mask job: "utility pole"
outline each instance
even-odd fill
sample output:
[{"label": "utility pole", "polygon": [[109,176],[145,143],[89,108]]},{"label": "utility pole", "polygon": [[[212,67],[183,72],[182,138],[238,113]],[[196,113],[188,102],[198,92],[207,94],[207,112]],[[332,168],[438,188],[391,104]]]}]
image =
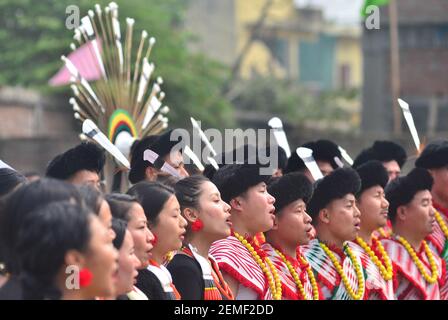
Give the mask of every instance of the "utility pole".
[{"label": "utility pole", "polygon": [[397,7],[396,0],[390,0],[389,5],[389,19],[390,41],[390,59],[391,71],[391,94],[392,98],[393,118],[393,130],[394,134],[399,135],[401,132],[401,122],[402,120],[401,115],[400,108],[398,104],[398,99],[400,96],[400,65],[399,48],[398,25]]}]

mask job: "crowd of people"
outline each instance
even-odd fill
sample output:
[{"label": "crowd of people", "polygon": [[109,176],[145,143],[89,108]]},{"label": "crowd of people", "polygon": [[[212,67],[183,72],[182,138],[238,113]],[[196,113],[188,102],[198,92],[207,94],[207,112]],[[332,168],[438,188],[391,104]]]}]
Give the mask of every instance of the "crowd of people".
[{"label": "crowd of people", "polygon": [[[406,176],[400,173],[408,157],[402,147],[392,141],[377,141],[357,156],[352,167],[342,165],[340,150],[334,142],[326,140],[313,141],[302,145],[312,150],[314,159],[324,177],[316,181],[301,158],[295,153],[288,159],[283,149],[278,149],[278,167],[269,175],[261,174],[262,165],[248,155],[242,163],[219,163],[219,170],[208,165],[202,173],[183,164],[181,151],[174,149],[168,133],[141,139],[133,145],[130,156],[129,187],[126,193],[107,193],[102,179],[106,153],[93,142],[84,142],[57,156],[49,163],[44,177],[27,177],[11,168],[0,168],[0,299],[159,300],[447,300],[446,263],[448,256],[448,141],[435,141],[426,145],[415,162],[415,167]],[[142,157],[148,148],[178,172],[175,177]]]}]

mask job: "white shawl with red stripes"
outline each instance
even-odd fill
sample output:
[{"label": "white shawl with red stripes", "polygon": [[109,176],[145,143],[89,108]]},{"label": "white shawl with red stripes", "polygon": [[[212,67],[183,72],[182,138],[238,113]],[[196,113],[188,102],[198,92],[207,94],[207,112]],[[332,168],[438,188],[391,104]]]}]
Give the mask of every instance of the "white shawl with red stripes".
[{"label": "white shawl with red stripes", "polygon": [[242,285],[256,292],[259,300],[272,300],[272,297],[266,277],[261,268],[256,262],[246,247],[236,238],[232,236],[230,236],[225,239],[214,242],[211,247],[209,252],[215,259],[218,264],[220,269],[237,280]]},{"label": "white shawl with red stripes", "polygon": [[[443,282],[442,277],[444,273],[442,267],[444,264],[439,256],[435,253],[433,254],[438,268],[439,276],[439,280],[433,284],[428,284],[421,274],[409,253],[401,243],[394,239],[382,239],[381,241],[385,249],[396,268],[399,283],[396,292],[396,296],[398,300],[440,300],[440,293],[439,282]],[[431,269],[429,264],[429,260],[424,251],[420,253],[417,253],[423,263],[422,264],[427,273],[431,275]]]}]

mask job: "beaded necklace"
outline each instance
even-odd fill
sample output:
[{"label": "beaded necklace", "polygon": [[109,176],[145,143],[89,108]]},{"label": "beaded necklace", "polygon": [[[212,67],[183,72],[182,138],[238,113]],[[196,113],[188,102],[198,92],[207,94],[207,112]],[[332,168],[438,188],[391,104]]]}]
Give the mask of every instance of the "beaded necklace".
[{"label": "beaded necklace", "polygon": [[250,253],[255,261],[259,265],[268,281],[271,292],[274,300],[281,300],[282,294],[282,290],[281,281],[276,269],[273,265],[271,261],[268,257],[264,257],[264,262],[263,260],[254,248],[245,238],[238,234],[239,233],[234,232],[234,236],[243,244]]},{"label": "beaded necklace", "polygon": [[361,300],[364,294],[364,285],[365,287],[364,279],[361,268],[352,251],[347,245],[343,246],[346,252],[352,263],[355,270],[358,282],[358,289],[356,294],[351,286],[347,277],[344,273],[341,265],[337,259],[332,251],[323,243],[319,241],[319,244],[324,251],[329,257],[341,278],[344,285],[348,293],[353,300]]},{"label": "beaded necklace", "polygon": [[384,265],[378,257],[373,250],[360,236],[356,238],[357,243],[361,246],[371,259],[378,268],[384,280],[388,281],[392,279],[393,275],[393,267],[390,259],[384,248],[381,243],[381,242],[374,238],[372,240],[378,249],[379,253],[381,254],[381,258],[384,262]]},{"label": "beaded necklace", "polygon": [[289,271],[293,278],[296,285],[299,290],[303,300],[319,300],[319,292],[316,280],[310,266],[306,260],[299,254],[297,255],[301,261],[303,266],[305,266],[308,276],[312,285],[313,292],[313,296],[309,297],[306,293],[304,286],[299,277],[296,271],[289,260],[286,257],[279,249],[275,249],[276,252],[280,257],[286,265]]},{"label": "beaded necklace", "polygon": [[422,242],[424,249],[429,261],[432,275],[429,275],[424,268],[421,260],[414,249],[409,243],[406,239],[400,236],[396,236],[397,240],[402,244],[410,255],[413,261],[417,267],[420,273],[426,281],[430,284],[434,284],[438,279],[439,275],[437,265],[436,265],[434,256],[431,250],[425,241]]},{"label": "beaded necklace", "polygon": [[436,210],[434,210],[435,216],[435,218],[441,229],[446,239],[448,239],[448,228],[445,222],[440,213]]}]

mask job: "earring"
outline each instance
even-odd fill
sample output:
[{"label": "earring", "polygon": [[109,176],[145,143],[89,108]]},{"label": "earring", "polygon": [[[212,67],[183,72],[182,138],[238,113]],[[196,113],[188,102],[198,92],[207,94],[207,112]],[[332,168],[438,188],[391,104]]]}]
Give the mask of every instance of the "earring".
[{"label": "earring", "polygon": [[203,224],[202,219],[201,221],[198,217],[197,220],[192,223],[191,225],[191,229],[193,232],[197,232],[203,228]]},{"label": "earring", "polygon": [[92,280],[93,276],[92,272],[87,268],[83,268],[79,273],[79,281],[80,287],[86,287],[90,285]]},{"label": "earring", "polygon": [[151,242],[153,246],[155,246],[158,240],[158,239],[155,233],[153,233],[153,236],[154,238]]}]

